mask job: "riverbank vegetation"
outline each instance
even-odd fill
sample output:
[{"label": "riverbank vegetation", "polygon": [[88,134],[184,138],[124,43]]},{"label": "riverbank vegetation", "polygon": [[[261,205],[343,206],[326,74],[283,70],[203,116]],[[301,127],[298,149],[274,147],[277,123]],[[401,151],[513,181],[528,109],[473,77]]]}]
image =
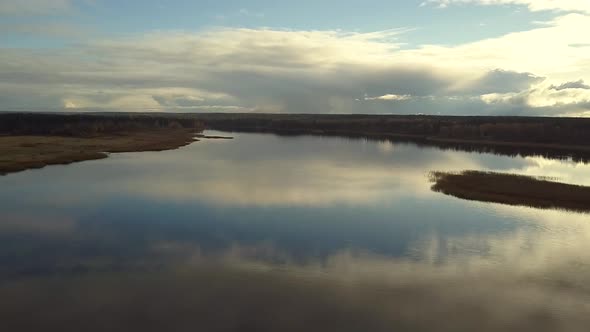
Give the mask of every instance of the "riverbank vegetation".
[{"label": "riverbank vegetation", "polygon": [[159,151],[173,149],[195,142],[194,133],[202,131],[203,127],[198,121],[147,116],[98,116],[76,115],[26,114],[8,114],[0,116],[0,175],[30,169],[43,167],[47,165],[66,164],[80,161],[106,158],[109,152]]},{"label": "riverbank vegetation", "polygon": [[549,209],[562,209],[590,213],[590,187],[555,182],[548,178],[489,172],[475,171],[464,171],[459,173],[437,172],[432,172],[430,176],[434,183],[432,190],[463,199],[533,207]]}]

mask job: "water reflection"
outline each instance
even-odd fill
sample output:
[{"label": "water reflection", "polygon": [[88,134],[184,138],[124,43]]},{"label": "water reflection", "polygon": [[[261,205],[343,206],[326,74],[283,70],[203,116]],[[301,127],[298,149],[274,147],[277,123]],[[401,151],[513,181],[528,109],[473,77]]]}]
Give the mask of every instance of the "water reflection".
[{"label": "water reflection", "polygon": [[[202,159],[189,155],[180,161],[178,173],[168,172],[158,175],[146,173],[145,177],[135,176],[126,181],[126,190],[135,195],[145,195],[158,199],[169,199],[175,201],[204,201],[217,204],[255,206],[332,206],[336,204],[361,205],[373,205],[387,201],[394,202],[396,196],[423,196],[430,195],[429,185],[423,180],[429,169],[456,169],[460,167],[485,167],[486,162],[494,162],[489,158],[461,153],[447,153],[434,149],[417,150],[413,145],[397,145],[394,155],[391,150],[384,153],[384,146],[390,147],[392,143],[328,138],[287,138],[268,135],[246,135],[239,140],[248,148],[223,147],[221,151],[211,151],[210,148],[218,150],[219,145],[201,146],[194,153],[214,154],[214,159]],[[527,168],[533,161],[496,157],[496,163],[510,164],[512,168]],[[146,160],[146,164],[155,164],[150,160]],[[192,174],[187,169],[195,170]]]},{"label": "water reflection", "polygon": [[[450,263],[441,266],[402,260],[393,260],[345,252],[331,257],[324,262],[306,265],[284,264],[279,266],[246,258],[251,252],[242,255],[234,249],[230,254],[210,260],[196,252],[188,265],[149,273],[105,273],[50,279],[26,279],[0,285],[0,319],[5,327],[17,330],[35,330],[49,326],[63,330],[99,331],[104,329],[154,331],[162,329],[224,331],[475,331],[585,331],[589,322],[590,289],[579,286],[575,279],[588,282],[588,273],[569,278],[570,274],[548,269],[527,271],[523,269],[511,270],[494,266],[472,265],[470,269],[459,269]],[[34,320],[29,319],[31,311],[37,313]]]},{"label": "water reflection", "polygon": [[499,331],[583,331],[590,321],[590,225],[587,215],[464,201],[431,192],[427,174],[432,169],[450,171],[477,169],[559,177],[563,182],[590,183],[590,165],[534,158],[515,158],[417,147],[413,145],[319,137],[283,137],[255,134],[240,134],[232,141],[205,140],[175,151],[113,155],[110,159],[19,173],[0,178],[0,323],[8,330],[38,330],[47,326],[68,330],[129,330],[288,331],[292,330],[385,331]]}]

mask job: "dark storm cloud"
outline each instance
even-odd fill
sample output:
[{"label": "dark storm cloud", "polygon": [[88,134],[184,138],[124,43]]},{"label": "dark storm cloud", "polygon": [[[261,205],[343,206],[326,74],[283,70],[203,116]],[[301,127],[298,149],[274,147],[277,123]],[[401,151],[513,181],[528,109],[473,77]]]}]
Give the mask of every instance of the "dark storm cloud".
[{"label": "dark storm cloud", "polygon": [[499,69],[495,69],[487,73],[482,77],[467,88],[465,92],[472,93],[476,95],[480,95],[494,93],[503,93],[518,92],[529,89],[533,85],[541,82],[546,78],[539,77],[531,73],[523,73]]},{"label": "dark storm cloud", "polygon": [[583,79],[581,79],[577,81],[567,82],[557,86],[555,85],[551,85],[550,89],[556,90],[559,91],[569,89],[583,89],[588,90],[590,89],[590,85],[585,84]]}]

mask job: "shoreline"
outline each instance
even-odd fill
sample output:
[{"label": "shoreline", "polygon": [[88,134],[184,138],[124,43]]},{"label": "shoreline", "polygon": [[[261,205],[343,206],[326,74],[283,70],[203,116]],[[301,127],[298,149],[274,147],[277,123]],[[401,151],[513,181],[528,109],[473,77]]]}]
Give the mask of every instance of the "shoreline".
[{"label": "shoreline", "polygon": [[231,129],[221,127],[211,126],[206,129],[217,130],[230,133],[235,132],[272,134],[282,136],[319,136],[366,139],[371,140],[389,140],[395,143],[408,143],[444,149],[452,149],[469,152],[492,153],[511,156],[519,155],[524,157],[529,156],[541,156],[553,159],[565,159],[569,158],[586,163],[590,162],[590,146],[524,142],[464,139],[454,138],[442,138],[438,137],[407,134],[386,133],[376,132],[375,133],[367,132],[339,130],[326,130],[268,129],[237,128]]},{"label": "shoreline", "polygon": [[53,165],[65,165],[77,162],[108,158],[109,153],[138,152],[173,150],[190,144],[197,141],[195,130],[183,129],[154,129],[150,130],[130,131],[98,135],[91,137],[76,137],[43,135],[21,136],[0,136],[0,176],[32,169],[38,169]]}]

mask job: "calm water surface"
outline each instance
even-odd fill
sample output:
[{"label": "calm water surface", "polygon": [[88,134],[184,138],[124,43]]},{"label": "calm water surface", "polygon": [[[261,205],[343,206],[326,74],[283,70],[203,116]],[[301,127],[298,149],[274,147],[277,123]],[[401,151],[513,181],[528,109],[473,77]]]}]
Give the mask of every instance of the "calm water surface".
[{"label": "calm water surface", "polygon": [[[197,269],[207,264],[260,273],[266,279],[289,277],[354,281],[354,286],[341,286],[348,290],[370,282],[398,289],[414,289],[418,283],[446,304],[472,300],[484,306],[487,314],[502,326],[515,327],[530,323],[559,330],[576,330],[590,311],[590,215],[466,201],[431,192],[428,173],[434,170],[486,170],[556,177],[563,182],[590,185],[590,165],[536,158],[518,158],[417,147],[411,144],[317,137],[282,137],[264,134],[234,134],[235,140],[206,139],[175,151],[115,154],[108,159],[22,172],[0,178],[0,280],[6,292],[14,291],[16,283],[42,283],[48,280],[92,280],[90,288],[102,289],[107,279],[119,274],[153,275],[174,269]],[[235,330],[271,330],[262,319],[249,317],[245,328],[242,319],[236,319]],[[22,311],[51,287],[44,286],[38,293],[23,295]],[[166,277],[165,285],[187,282],[177,274]],[[503,315],[496,304],[509,307],[513,314]],[[472,288],[475,296],[456,289]],[[376,306],[365,298],[367,302],[367,308]],[[403,303],[414,303],[403,296]]]}]

